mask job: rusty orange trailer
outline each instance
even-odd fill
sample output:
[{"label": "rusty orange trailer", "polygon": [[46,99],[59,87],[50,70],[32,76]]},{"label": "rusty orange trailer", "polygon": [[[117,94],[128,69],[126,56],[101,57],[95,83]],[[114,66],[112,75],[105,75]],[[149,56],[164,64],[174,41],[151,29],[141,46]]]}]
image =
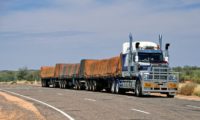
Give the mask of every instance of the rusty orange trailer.
[{"label": "rusty orange trailer", "polygon": [[52,79],[54,79],[54,75],[55,67],[51,66],[42,66],[40,70],[40,75],[43,88],[44,87],[48,87],[49,84],[47,83]]}]

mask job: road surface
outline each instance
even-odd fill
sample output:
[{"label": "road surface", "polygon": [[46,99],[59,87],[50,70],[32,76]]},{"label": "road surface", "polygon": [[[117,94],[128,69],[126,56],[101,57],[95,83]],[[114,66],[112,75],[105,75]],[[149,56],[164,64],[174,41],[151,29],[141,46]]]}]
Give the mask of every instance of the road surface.
[{"label": "road surface", "polygon": [[[0,85],[0,90],[11,95],[14,93],[9,93],[9,91],[16,93],[24,96],[20,96],[14,95],[21,98],[22,98],[31,102],[35,105],[43,116],[48,120],[61,120],[65,119],[78,120],[190,120],[200,120],[200,101],[196,101],[182,100],[174,98],[168,98],[159,96],[149,96],[140,98],[136,97],[131,94],[122,95],[106,93],[107,92],[97,92],[81,91],[65,89],[53,88],[43,88],[38,86],[16,85]],[[39,101],[33,101],[37,99]],[[29,98],[24,98],[26,96]],[[49,107],[49,105],[53,107]]]}]

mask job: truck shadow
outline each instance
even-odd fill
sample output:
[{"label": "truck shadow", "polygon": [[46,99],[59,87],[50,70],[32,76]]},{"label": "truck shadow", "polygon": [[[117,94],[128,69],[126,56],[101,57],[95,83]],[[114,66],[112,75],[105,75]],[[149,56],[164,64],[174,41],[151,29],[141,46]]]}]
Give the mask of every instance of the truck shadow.
[{"label": "truck shadow", "polygon": [[168,97],[164,94],[161,94],[157,93],[148,95],[144,95],[140,97],[135,96],[134,93],[135,92],[127,92],[123,94],[114,94],[109,92],[103,91],[100,92],[102,93],[116,95],[117,95],[121,96],[119,95],[132,97],[139,98],[166,98]]}]

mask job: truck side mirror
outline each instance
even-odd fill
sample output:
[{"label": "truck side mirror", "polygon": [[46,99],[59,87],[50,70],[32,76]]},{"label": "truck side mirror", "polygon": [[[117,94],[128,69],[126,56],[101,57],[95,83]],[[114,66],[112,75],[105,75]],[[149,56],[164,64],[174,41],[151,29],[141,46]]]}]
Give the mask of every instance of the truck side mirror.
[{"label": "truck side mirror", "polygon": [[165,46],[165,50],[168,50],[170,45],[168,42]]},{"label": "truck side mirror", "polygon": [[141,43],[137,42],[135,46],[137,50],[139,48],[139,44]]}]

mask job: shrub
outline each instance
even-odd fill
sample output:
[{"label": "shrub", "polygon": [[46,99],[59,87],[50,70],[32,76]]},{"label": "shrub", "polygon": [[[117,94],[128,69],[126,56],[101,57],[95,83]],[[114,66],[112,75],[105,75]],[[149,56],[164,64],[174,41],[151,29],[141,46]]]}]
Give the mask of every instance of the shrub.
[{"label": "shrub", "polygon": [[200,85],[199,85],[194,89],[193,94],[197,96],[200,96]]},{"label": "shrub", "polygon": [[197,85],[198,84],[192,83],[187,83],[181,87],[180,90],[180,94],[187,95],[188,96],[193,94],[194,90]]}]

